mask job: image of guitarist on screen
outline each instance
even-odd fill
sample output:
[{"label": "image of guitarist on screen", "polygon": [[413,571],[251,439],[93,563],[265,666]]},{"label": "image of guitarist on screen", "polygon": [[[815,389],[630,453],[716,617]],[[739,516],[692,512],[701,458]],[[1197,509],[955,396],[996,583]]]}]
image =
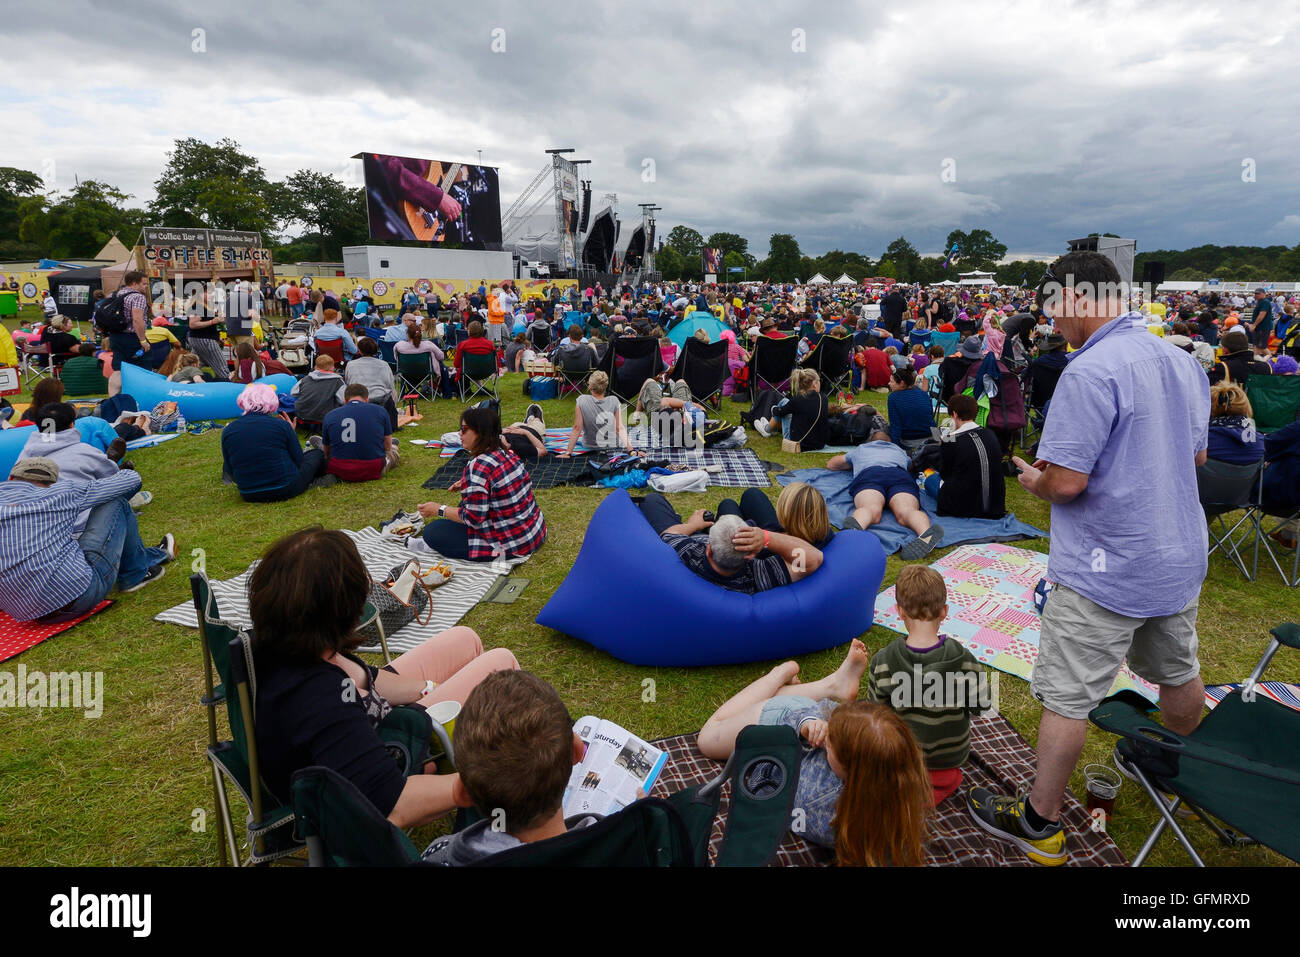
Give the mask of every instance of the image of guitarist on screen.
[{"label": "image of guitarist on screen", "polygon": [[[451,194],[449,182],[443,189],[442,164],[434,161],[377,154],[366,154],[364,160],[366,179],[370,202],[371,234],[377,238],[411,240],[442,241],[447,224],[456,222],[460,217],[463,205]],[[447,172],[452,183],[463,167],[457,166]]]}]

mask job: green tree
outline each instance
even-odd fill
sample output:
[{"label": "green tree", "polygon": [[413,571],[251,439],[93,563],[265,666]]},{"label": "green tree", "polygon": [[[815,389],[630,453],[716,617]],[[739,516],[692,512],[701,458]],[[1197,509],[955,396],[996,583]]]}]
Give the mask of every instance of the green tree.
[{"label": "green tree", "polygon": [[685,259],[674,247],[666,244],[656,253],[655,265],[667,281],[675,281],[680,279]]},{"label": "green tree", "polygon": [[[749,266],[746,256],[736,251],[727,251],[724,257],[724,270],[720,280],[729,282],[738,281],[744,276]],[[731,267],[737,267],[743,271],[736,273],[731,273]]]},{"label": "green tree", "polygon": [[1205,278],[1201,271],[1191,268],[1185,267],[1175,271],[1167,277],[1170,281],[1200,281]]},{"label": "green tree", "polygon": [[283,223],[297,222],[312,228],[319,242],[319,256],[322,261],[328,260],[334,251],[341,251],[342,244],[349,243],[348,215],[354,205],[354,193],[364,195],[361,189],[351,189],[334,176],[304,169],[296,172],[281,183],[274,184],[269,193],[276,218]]},{"label": "green tree", "polygon": [[887,247],[882,259],[889,259],[897,272],[892,277],[906,280],[910,280],[916,272],[921,257],[915,248],[904,237],[900,236]]},{"label": "green tree", "polygon": [[[802,256],[796,238],[790,234],[772,234],[769,241],[769,254],[763,270],[763,278],[776,282],[792,282],[798,273]],[[806,279],[807,275],[799,277]]]},{"label": "green tree", "polygon": [[210,145],[194,138],[178,139],[159,178],[155,182],[156,197],[148,209],[159,225],[251,230],[273,232],[275,226],[272,204],[278,197],[268,182],[261,164],[253,157],[243,152],[237,143],[227,138]]},{"label": "green tree", "polygon": [[703,236],[697,231],[684,225],[674,226],[668,235],[665,245],[672,248],[687,261],[694,260],[700,260],[704,241]]},{"label": "green tree", "polygon": [[974,229],[968,233],[954,229],[947,237],[945,251],[950,250],[955,243],[959,246],[956,256],[966,271],[979,270],[994,270],[998,261],[1006,255],[1007,249],[1006,245],[998,241],[987,229]]},{"label": "green tree", "polygon": [[888,278],[898,278],[896,267],[892,261],[887,258],[883,258],[877,265],[876,270],[877,277]]},{"label": "green tree", "polygon": [[60,259],[94,256],[114,233],[134,237],[145,218],[144,210],[126,208],[125,202],[130,196],[115,187],[95,180],[83,180],[74,190],[51,205],[46,216],[48,253],[51,257]]},{"label": "green tree", "polygon": [[0,236],[7,238],[18,235],[19,215],[19,205],[25,199],[39,194],[45,188],[41,177],[34,172],[12,167],[0,167]]}]

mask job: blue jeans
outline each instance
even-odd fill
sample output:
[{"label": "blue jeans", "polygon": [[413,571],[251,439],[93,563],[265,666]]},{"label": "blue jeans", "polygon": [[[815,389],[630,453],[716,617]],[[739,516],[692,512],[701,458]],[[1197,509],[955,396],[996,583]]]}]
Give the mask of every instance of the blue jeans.
[{"label": "blue jeans", "polygon": [[137,521],[126,497],[120,497],[92,508],[79,543],[92,574],[92,581],[83,594],[64,609],[42,619],[51,622],[71,620],[87,613],[104,600],[114,587],[128,588],[145,579],[150,567],[166,560],[166,551],[157,547],[144,547],[140,538]]}]

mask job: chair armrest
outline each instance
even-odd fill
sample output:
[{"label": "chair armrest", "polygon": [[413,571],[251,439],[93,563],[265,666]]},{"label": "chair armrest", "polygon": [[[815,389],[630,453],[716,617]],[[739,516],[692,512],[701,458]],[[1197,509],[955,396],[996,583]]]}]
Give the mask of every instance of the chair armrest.
[{"label": "chair armrest", "polygon": [[1279,642],[1293,649],[1300,650],[1300,624],[1289,622],[1280,625],[1271,630],[1270,634]]},{"label": "chair armrest", "polygon": [[[1248,775],[1267,778],[1295,786],[1300,786],[1300,771],[1248,759],[1218,747],[1172,731],[1150,719],[1142,708],[1136,706],[1125,691],[1099,704],[1088,716],[1092,722],[1106,731],[1141,742],[1186,760],[1204,761]],[[1262,703],[1246,707],[1267,707]],[[1176,776],[1169,783],[1176,784]]]}]

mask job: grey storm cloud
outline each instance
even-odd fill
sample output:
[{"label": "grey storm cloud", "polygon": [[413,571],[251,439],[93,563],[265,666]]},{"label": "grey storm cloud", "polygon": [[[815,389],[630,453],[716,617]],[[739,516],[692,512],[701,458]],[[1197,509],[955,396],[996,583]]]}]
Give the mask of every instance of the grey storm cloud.
[{"label": "grey storm cloud", "polygon": [[[1071,237],[1096,230],[1135,236],[1141,248],[1300,241],[1300,143],[1288,110],[1300,71],[1291,55],[1300,11],[1284,1],[1251,4],[1082,2],[751,3],[662,0],[656,4],[344,2],[177,3],[172,0],[67,0],[56,8],[16,4],[6,11],[7,67],[0,81],[0,122],[28,132],[6,143],[0,163],[40,170],[52,160],[62,188],[75,176],[112,181],[145,203],[174,138],[235,139],[277,178],[303,167],[348,176],[351,155],[364,149],[459,160],[477,155],[501,168],[503,205],[508,205],[544,163],[547,147],[570,146],[586,159],[596,195],[616,191],[628,218],[639,201],[658,203],[660,224],[742,232],[761,256],[772,232],[794,233],[807,253],[838,247],[877,255],[900,233],[923,251],[937,251],[951,229],[988,228],[1013,250],[1055,250]],[[1243,180],[1243,160],[1253,163],[1254,182]],[[193,52],[195,30],[202,30],[204,52]]]}]

